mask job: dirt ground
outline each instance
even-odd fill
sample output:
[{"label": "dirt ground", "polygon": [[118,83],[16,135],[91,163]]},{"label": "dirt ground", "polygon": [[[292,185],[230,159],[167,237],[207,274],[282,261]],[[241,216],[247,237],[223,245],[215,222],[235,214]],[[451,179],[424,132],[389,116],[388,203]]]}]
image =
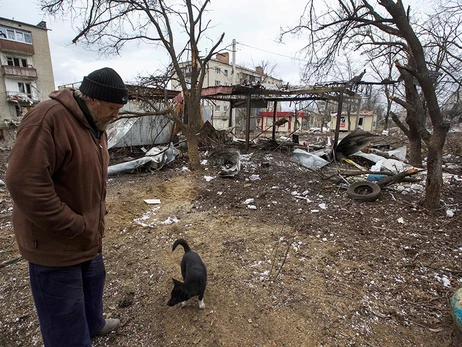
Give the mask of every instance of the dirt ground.
[{"label": "dirt ground", "polygon": [[[105,295],[105,317],[120,318],[121,326],[117,332],[94,340],[94,346],[268,346],[459,346],[460,341],[454,332],[449,303],[450,296],[462,283],[461,245],[462,169],[446,164],[441,209],[437,211],[424,210],[418,203],[424,181],[388,185],[376,202],[362,202],[350,199],[337,173],[356,168],[344,162],[332,163],[320,170],[313,172],[291,161],[290,149],[266,150],[252,148],[247,152],[241,147],[241,172],[234,178],[217,177],[218,169],[204,163],[204,171],[191,173],[186,170],[187,158],[183,155],[162,170],[153,172],[143,171],[111,177],[108,183],[108,213],[104,248],[107,276]],[[38,321],[29,288],[27,261],[21,260],[0,270],[0,346],[41,346]],[[183,253],[181,247],[172,252],[171,245],[180,236],[188,241],[192,249],[200,254],[208,269],[208,282],[203,311],[193,298],[185,308],[167,306],[173,278],[181,279],[179,263]],[[4,186],[0,193],[0,263],[16,258],[18,254],[11,223],[12,202]],[[461,137],[458,133],[447,147],[453,153],[461,150],[453,142]],[[445,156],[445,161],[462,164],[460,156]],[[160,199],[160,205],[147,205],[144,199]],[[324,140],[311,135],[310,143]],[[122,159],[119,153],[114,153],[113,161]],[[349,176],[344,178],[351,182],[360,177]],[[6,159],[9,150],[1,152]]]}]

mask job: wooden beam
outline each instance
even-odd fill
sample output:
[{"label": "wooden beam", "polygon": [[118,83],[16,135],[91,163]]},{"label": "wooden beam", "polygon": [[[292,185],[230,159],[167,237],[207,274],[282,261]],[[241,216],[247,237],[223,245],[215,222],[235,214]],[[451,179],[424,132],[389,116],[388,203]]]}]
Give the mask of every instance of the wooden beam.
[{"label": "wooden beam", "polygon": [[277,101],[274,101],[273,121],[272,134],[272,140],[275,141],[276,129],[275,122],[276,124],[277,116]]},{"label": "wooden beam", "polygon": [[245,144],[246,142],[245,149],[247,151],[249,150],[250,134],[250,125],[251,101],[251,96],[253,96],[249,93],[247,97],[247,110],[246,115],[247,113],[246,120],[246,137]]},{"label": "wooden beam", "polygon": [[333,154],[334,160],[337,160],[336,155],[335,155],[338,142],[339,138],[339,133],[340,123],[343,107],[343,91],[340,91],[338,103],[337,115],[335,133],[333,147]]}]

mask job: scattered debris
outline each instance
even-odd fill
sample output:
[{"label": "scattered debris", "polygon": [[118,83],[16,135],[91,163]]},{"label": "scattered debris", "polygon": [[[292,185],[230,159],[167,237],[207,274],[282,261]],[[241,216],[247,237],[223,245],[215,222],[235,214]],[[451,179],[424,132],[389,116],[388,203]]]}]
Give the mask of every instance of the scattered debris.
[{"label": "scattered debris", "polygon": [[350,133],[343,138],[338,144],[335,150],[335,156],[337,160],[339,160],[344,157],[347,157],[359,151],[363,148],[367,146],[371,141],[376,139],[380,136],[365,131],[361,129],[357,129]]},{"label": "scattered debris", "polygon": [[230,136],[230,132],[225,130],[216,130],[210,122],[206,121],[203,125],[198,135],[199,145],[208,148],[214,148],[221,147],[226,144],[231,142],[232,137]]},{"label": "scattered debris", "polygon": [[367,176],[367,180],[373,182],[379,182],[384,180],[387,176],[388,175],[380,174],[368,174]]},{"label": "scattered debris", "polygon": [[176,149],[171,142],[168,147],[153,147],[146,153],[146,157],[152,158],[151,168],[157,170],[162,169],[166,165],[172,162],[176,157],[176,156],[180,154],[180,151]]},{"label": "scattered debris", "polygon": [[347,194],[350,198],[366,202],[372,202],[378,199],[381,193],[381,187],[375,183],[367,181],[359,181],[361,182],[356,182],[348,186],[347,190]]},{"label": "scattered debris", "polygon": [[159,199],[145,199],[144,202],[149,205],[158,204],[162,203],[161,202],[161,200]]},{"label": "scattered debris", "polygon": [[388,158],[395,159],[402,161],[404,161],[406,158],[407,147],[405,146],[401,146],[401,147],[391,150],[387,151],[387,152],[379,150],[379,149],[372,148],[371,147],[369,151],[376,154],[388,159]]},{"label": "scattered debris", "polygon": [[342,160],[354,166],[362,171],[369,171],[366,168],[356,163],[352,160],[347,158],[342,158]]},{"label": "scattered debris", "polygon": [[253,175],[249,176],[249,180],[252,181],[260,180],[261,179],[259,175],[257,174],[251,174]]},{"label": "scattered debris", "polygon": [[145,157],[144,157],[127,162],[117,164],[109,166],[108,171],[109,176],[118,174],[127,173],[131,173],[137,170],[160,170],[166,165],[172,162],[180,152],[180,151],[175,148],[171,142],[170,145],[166,147],[154,147],[146,153]]},{"label": "scattered debris", "polygon": [[168,225],[172,224],[180,222],[178,221],[180,220],[176,217],[168,217],[165,221],[161,222],[161,224]]},{"label": "scattered debris", "polygon": [[293,153],[292,154],[292,159],[297,162],[298,162],[303,166],[313,170],[316,170],[321,168],[329,164],[329,162],[316,155],[312,153],[307,152],[301,149],[294,149]]},{"label": "scattered debris", "polygon": [[19,256],[15,258],[8,261],[3,261],[5,262],[0,263],[0,269],[4,268],[5,267],[16,263],[22,260],[22,256]]},{"label": "scattered debris", "polygon": [[125,173],[131,173],[136,171],[137,170],[143,169],[147,170],[151,167],[152,159],[147,157],[141,157],[143,158],[136,159],[128,162],[122,163],[117,164],[109,166],[108,170],[108,174],[109,176],[114,175]]},{"label": "scattered debris", "polygon": [[211,182],[210,181],[216,178],[215,176],[204,176],[204,178],[207,182]]},{"label": "scattered debris", "polygon": [[220,166],[219,176],[224,177],[234,177],[238,175],[240,171],[240,154],[238,150],[232,149],[223,149],[211,153],[208,157],[208,163],[212,166]]}]

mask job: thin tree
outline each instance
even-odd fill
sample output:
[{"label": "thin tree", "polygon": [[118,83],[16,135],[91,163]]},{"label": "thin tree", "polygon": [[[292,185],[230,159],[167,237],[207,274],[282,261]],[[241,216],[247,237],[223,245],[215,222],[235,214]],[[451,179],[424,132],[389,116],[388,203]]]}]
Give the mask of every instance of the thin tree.
[{"label": "thin tree", "polygon": [[[92,47],[96,46],[102,54],[120,54],[125,45],[131,42],[144,42],[163,47],[169,55],[171,62],[171,70],[175,72],[181,86],[184,100],[183,104],[187,114],[187,121],[179,114],[172,114],[174,120],[187,139],[190,169],[195,170],[200,168],[197,133],[200,128],[201,122],[200,102],[203,83],[206,71],[205,66],[217,51],[218,47],[222,42],[224,33],[212,42],[205,55],[201,53],[200,46],[210,25],[210,21],[205,19],[206,8],[210,4],[210,0],[186,0],[180,1],[158,0],[154,1],[146,0],[109,0],[105,1],[95,0],[41,0],[42,9],[53,15],[63,14],[70,15],[74,23],[80,23],[78,33],[72,41],[73,43],[82,42]],[[187,79],[185,70],[181,68],[181,61],[191,60]],[[175,108],[170,108],[173,113]]]},{"label": "thin tree", "polygon": [[[437,98],[435,86],[429,72],[429,67],[426,60],[424,47],[411,22],[411,7],[405,8],[401,0],[380,0],[372,2],[365,0],[337,1],[338,8],[327,7],[326,13],[318,15],[315,10],[315,0],[309,0],[304,15],[298,25],[282,34],[307,32],[308,45],[304,48],[311,60],[310,68],[317,70],[328,67],[334,63],[339,50],[348,47],[358,51],[374,46],[379,49],[388,47],[392,45],[401,47],[407,59],[396,64],[400,71],[408,73],[417,82],[419,90],[422,94],[431,124],[431,130],[426,129],[426,124],[422,119],[422,112],[426,111],[418,108],[409,119],[428,148],[426,186],[424,204],[429,208],[437,208],[440,204],[442,181],[442,151],[449,125],[444,119]],[[387,42],[382,40],[383,35],[375,35],[376,31],[388,34],[392,40]]]}]

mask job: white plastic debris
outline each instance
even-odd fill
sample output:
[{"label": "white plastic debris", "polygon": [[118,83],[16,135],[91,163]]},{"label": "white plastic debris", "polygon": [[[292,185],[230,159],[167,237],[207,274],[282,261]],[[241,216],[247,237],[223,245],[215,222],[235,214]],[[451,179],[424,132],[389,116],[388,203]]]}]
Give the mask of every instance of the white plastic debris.
[{"label": "white plastic debris", "polygon": [[442,275],[441,277],[437,274],[435,274],[434,277],[438,280],[442,282],[444,287],[450,287],[450,282],[449,278],[445,275]]},{"label": "white plastic debris", "polygon": [[108,174],[109,176],[118,174],[127,173],[131,172],[139,168],[146,168],[146,169],[150,168],[153,160],[149,157],[143,157],[131,161],[117,164],[109,166],[108,169]]},{"label": "white plastic debris", "polygon": [[260,180],[261,179],[259,175],[255,174],[252,175],[248,178],[252,181]]},{"label": "white plastic debris", "polygon": [[454,217],[454,211],[453,211],[449,209],[447,210],[446,211],[446,216],[451,217],[451,218]]},{"label": "white plastic debris", "polygon": [[325,160],[320,157],[313,154],[300,149],[295,149],[292,155],[292,159],[300,163],[301,165],[310,169],[314,169],[315,170],[327,165],[329,162]]},{"label": "white plastic debris", "polygon": [[179,219],[175,217],[169,217],[164,221],[160,223],[163,224],[168,225],[179,222]]},{"label": "white plastic debris", "polygon": [[306,200],[307,203],[311,203],[312,201],[307,197],[306,196],[294,195],[295,198],[298,199]]},{"label": "white plastic debris", "polygon": [[166,165],[173,161],[180,152],[180,151],[173,146],[173,143],[170,143],[170,145],[166,147],[154,147],[146,153],[145,157],[140,158],[127,162],[112,165],[108,167],[108,174],[109,176],[117,174],[128,173],[141,168],[152,170],[160,170]]},{"label": "white plastic debris", "polygon": [[248,198],[250,199],[246,199],[244,202],[244,204],[248,205],[254,202],[254,199],[252,198]]},{"label": "white plastic debris", "polygon": [[424,191],[425,189],[425,187],[423,185],[419,184],[411,184],[411,187],[409,187],[413,190],[418,191]]},{"label": "white plastic debris", "polygon": [[166,147],[154,147],[144,154],[148,157],[152,158],[151,168],[160,169],[171,162],[175,159],[177,155],[181,153],[178,149],[175,148],[172,142]]},{"label": "white plastic debris", "polygon": [[156,204],[160,204],[161,202],[161,200],[159,199],[145,199],[144,202],[149,205]]},{"label": "white plastic debris", "polygon": [[388,155],[391,157],[393,156],[399,160],[404,161],[406,158],[407,147],[405,146],[404,146],[388,151]]},{"label": "white plastic debris", "polygon": [[217,177],[214,176],[204,176],[204,180],[205,178],[206,182],[209,182]]}]

